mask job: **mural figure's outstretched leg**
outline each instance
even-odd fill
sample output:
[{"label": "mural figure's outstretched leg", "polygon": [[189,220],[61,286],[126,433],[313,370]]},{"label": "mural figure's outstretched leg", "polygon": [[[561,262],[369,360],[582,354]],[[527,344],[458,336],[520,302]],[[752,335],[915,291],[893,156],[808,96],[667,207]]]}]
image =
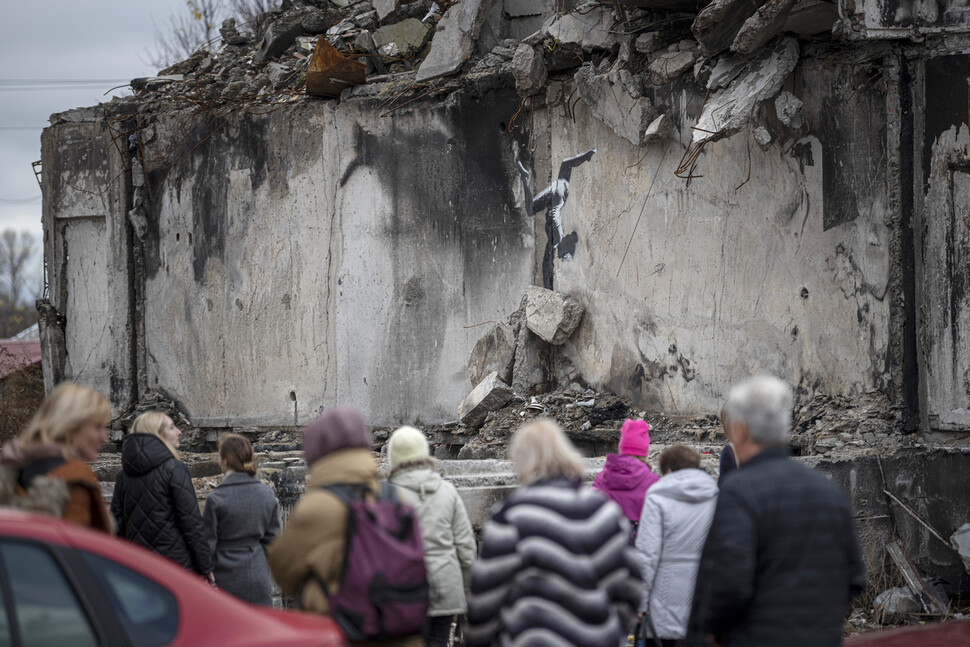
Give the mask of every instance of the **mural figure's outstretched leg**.
[{"label": "mural figure's outstretched leg", "polygon": [[558,177],[547,187],[533,197],[529,172],[521,162],[517,160],[524,189],[526,205],[531,205],[531,213],[534,215],[545,209],[546,213],[545,227],[547,242],[543,260],[543,284],[548,290],[553,288],[553,264],[556,256],[565,261],[572,260],[579,237],[575,231],[565,235],[562,219],[562,211],[568,197],[570,180],[572,169],[588,161],[597,150],[593,149],[582,154],[565,159],[560,166]]}]

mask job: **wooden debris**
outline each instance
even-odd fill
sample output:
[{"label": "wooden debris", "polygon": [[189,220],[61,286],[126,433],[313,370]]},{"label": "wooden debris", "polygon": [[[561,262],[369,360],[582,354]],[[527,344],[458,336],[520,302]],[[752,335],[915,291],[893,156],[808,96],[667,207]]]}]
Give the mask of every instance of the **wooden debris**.
[{"label": "wooden debris", "polygon": [[899,570],[909,588],[919,601],[926,613],[937,616],[943,615],[946,611],[941,604],[931,593],[928,586],[911,560],[902,547],[897,539],[887,544],[887,551]]},{"label": "wooden debris", "polygon": [[366,83],[366,68],[365,64],[345,57],[325,39],[323,35],[320,35],[310,59],[307,75],[307,93],[312,96],[338,98],[343,90],[352,86]]}]

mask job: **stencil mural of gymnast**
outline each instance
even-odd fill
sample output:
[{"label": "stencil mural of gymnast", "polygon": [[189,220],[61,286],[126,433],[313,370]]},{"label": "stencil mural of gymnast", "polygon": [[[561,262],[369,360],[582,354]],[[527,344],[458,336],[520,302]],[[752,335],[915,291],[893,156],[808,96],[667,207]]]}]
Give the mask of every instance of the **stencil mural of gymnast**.
[{"label": "stencil mural of gymnast", "polygon": [[566,235],[564,230],[562,214],[569,194],[569,183],[572,170],[592,158],[597,149],[593,149],[576,156],[563,160],[560,166],[558,176],[551,184],[534,196],[531,185],[531,175],[520,160],[517,150],[515,155],[523,186],[526,205],[532,215],[538,215],[542,210],[546,210],[545,229],[547,240],[543,260],[543,286],[548,289],[553,289],[554,263],[555,256],[564,261],[571,260],[575,252],[578,237],[575,230]]}]

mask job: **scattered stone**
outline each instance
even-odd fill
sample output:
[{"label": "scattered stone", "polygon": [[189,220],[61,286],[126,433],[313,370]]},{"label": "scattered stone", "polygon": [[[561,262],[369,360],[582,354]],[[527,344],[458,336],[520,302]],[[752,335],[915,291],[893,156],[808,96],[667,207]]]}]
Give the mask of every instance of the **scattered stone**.
[{"label": "scattered stone", "polygon": [[649,32],[640,34],[636,39],[634,43],[634,48],[638,53],[645,54],[649,54],[663,47],[664,43],[660,36],[660,32]]},{"label": "scattered stone", "polygon": [[731,49],[741,55],[749,55],[755,52],[781,32],[792,8],[797,0],[772,0],[762,5],[753,15],[745,21],[732,43]]},{"label": "scattered stone", "polygon": [[727,87],[713,94],[705,103],[695,128],[692,143],[696,145],[725,138],[741,130],[750,120],[759,104],[777,95],[787,77],[796,66],[799,56],[799,47],[794,39],[786,38],[778,41],[776,45],[750,61],[742,73]]},{"label": "scattered stone", "polygon": [[438,28],[433,37],[430,51],[427,57],[418,69],[416,78],[418,82],[456,73],[473,53],[478,36],[492,6],[492,0],[463,0],[448,9],[438,24]]},{"label": "scattered stone", "polygon": [[372,3],[377,13],[378,20],[382,21],[396,8],[397,0],[373,0]]},{"label": "scattered stone", "polygon": [[796,130],[800,128],[804,125],[803,114],[803,102],[792,94],[786,90],[779,93],[775,100],[775,109],[778,119],[785,125]]},{"label": "scattered stone", "polygon": [[649,98],[642,96],[639,88],[631,73],[626,69],[610,71],[606,74],[597,74],[591,65],[584,65],[575,75],[578,93],[589,106],[595,116],[609,126],[620,136],[638,146],[643,145],[646,140],[645,133],[650,124],[657,118],[657,112]]},{"label": "scattered stone", "polygon": [[511,388],[499,378],[497,372],[492,372],[481,381],[459,405],[458,410],[459,421],[463,424],[470,427],[479,427],[484,423],[488,413],[502,408],[512,399],[513,395]]},{"label": "scattered stone", "polygon": [[473,386],[477,386],[489,373],[496,372],[500,378],[507,383],[512,382],[512,372],[515,355],[515,332],[511,325],[503,324],[497,324],[476,343],[473,349],[468,362],[468,369],[469,377]]},{"label": "scattered stone", "polygon": [[423,48],[430,37],[431,29],[428,25],[414,18],[410,18],[398,23],[381,27],[372,35],[377,48],[382,50],[386,45],[395,44],[400,53],[393,57],[406,58],[412,56]]},{"label": "scattered stone", "polygon": [[306,16],[301,14],[282,18],[269,25],[253,57],[254,62],[263,63],[279,57],[290,47],[298,36],[305,35],[302,21]]},{"label": "scattered stone", "polygon": [[747,60],[739,57],[731,56],[725,56],[718,59],[714,67],[706,84],[706,89],[715,91],[726,87],[740,74],[747,64]]},{"label": "scattered stone", "polygon": [[537,286],[529,286],[526,291],[525,304],[526,304],[525,319],[526,326],[534,333],[547,342],[553,345],[560,345],[568,339],[578,326],[584,312],[584,307],[575,298],[565,295]]},{"label": "scattered stone", "polygon": [[224,43],[231,46],[240,46],[249,43],[249,38],[240,34],[236,27],[236,22],[234,18],[227,18],[223,23],[219,31]]},{"label": "scattered stone", "polygon": [[576,44],[586,51],[599,50],[613,50],[618,47],[618,43],[611,33],[614,19],[612,10],[604,7],[598,7],[586,13],[582,14],[572,12],[553,20],[546,29],[546,34],[560,44]]},{"label": "scattered stone", "polygon": [[532,96],[537,93],[545,84],[548,77],[548,73],[544,60],[539,52],[533,47],[523,43],[516,50],[511,63],[511,70],[514,77],[518,94],[522,97]]},{"label": "scattered stone", "polygon": [[706,56],[713,56],[727,49],[731,46],[742,26],[765,2],[765,0],[714,0],[700,11],[693,23],[691,29]]},{"label": "scattered stone", "polygon": [[966,523],[954,532],[950,539],[951,543],[960,555],[967,573],[970,573],[970,523]]},{"label": "scattered stone", "polygon": [[674,126],[672,121],[667,114],[661,114],[648,126],[644,134],[644,140],[651,141],[664,138],[670,135],[674,132]]},{"label": "scattered stone", "polygon": [[910,614],[921,612],[921,604],[907,587],[898,587],[885,590],[878,595],[874,602],[874,609],[876,613],[886,617],[904,617]]},{"label": "scattered stone", "polygon": [[292,70],[291,70],[285,66],[278,63],[269,63],[266,68],[269,79],[274,85],[280,83],[292,74]]},{"label": "scattered stone", "polygon": [[301,23],[304,33],[311,35],[316,35],[327,32],[335,23],[339,21],[339,17],[330,11],[313,11],[302,18]]},{"label": "scattered stone", "polygon": [[678,49],[661,55],[653,60],[647,69],[652,85],[666,85],[693,68],[696,58],[694,51],[682,51]]},{"label": "scattered stone", "polygon": [[754,131],[754,139],[759,145],[763,149],[767,150],[771,144],[772,138],[768,130],[764,126],[759,126]]}]

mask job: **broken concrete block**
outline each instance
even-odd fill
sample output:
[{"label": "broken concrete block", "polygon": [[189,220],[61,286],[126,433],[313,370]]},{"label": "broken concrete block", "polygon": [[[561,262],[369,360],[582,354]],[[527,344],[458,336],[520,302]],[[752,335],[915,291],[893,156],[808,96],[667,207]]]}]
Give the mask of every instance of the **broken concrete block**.
[{"label": "broken concrete block", "polygon": [[596,117],[612,128],[618,135],[639,146],[645,143],[645,131],[657,115],[657,111],[648,98],[641,95],[638,85],[630,72],[625,69],[612,71],[606,74],[597,74],[591,65],[584,65],[575,75],[578,92]]},{"label": "broken concrete block", "polygon": [[907,587],[899,587],[885,590],[878,595],[874,602],[874,611],[884,617],[888,616],[893,617],[904,617],[910,614],[919,613],[922,609],[921,604]]},{"label": "broken concrete block", "polygon": [[304,35],[304,29],[301,22],[306,16],[301,14],[282,18],[270,24],[265,33],[253,57],[254,62],[263,63],[279,57],[291,45],[298,36]]},{"label": "broken concrete block", "polygon": [[778,119],[787,126],[794,129],[798,129],[802,127],[804,123],[803,116],[803,102],[788,91],[783,91],[775,98],[775,108]]},{"label": "broken concrete block", "polygon": [[772,49],[766,50],[750,61],[729,86],[711,95],[705,103],[695,128],[691,144],[696,145],[725,138],[741,130],[749,122],[759,104],[778,94],[785,80],[795,67],[799,57],[799,46],[793,38],[785,38],[778,41]]},{"label": "broken concrete block", "polygon": [[223,41],[226,45],[237,46],[245,45],[250,41],[249,37],[244,36],[239,33],[236,27],[236,22],[234,18],[229,18],[224,20],[219,31]]},{"label": "broken concrete block", "polygon": [[282,64],[276,63],[269,63],[266,68],[266,70],[269,80],[275,85],[280,83],[294,73],[294,72]]},{"label": "broken concrete block", "polygon": [[728,86],[741,72],[747,64],[747,60],[739,57],[731,56],[725,56],[718,59],[705,85],[708,90],[715,91]]},{"label": "broken concrete block", "polygon": [[648,67],[650,82],[655,85],[664,85],[671,82],[693,68],[697,55],[692,51],[682,51],[678,50],[662,54],[653,60]]},{"label": "broken concrete block", "polygon": [[497,324],[489,332],[476,342],[468,361],[468,374],[473,386],[477,386],[488,374],[495,372],[505,383],[511,383],[513,364],[515,356],[516,336],[512,326],[505,324]]},{"label": "broken concrete block", "polygon": [[534,333],[547,342],[553,345],[560,345],[568,339],[578,326],[584,312],[584,307],[575,298],[565,295],[537,286],[528,286],[526,294],[525,324]]},{"label": "broken concrete block", "polygon": [[674,129],[673,123],[669,116],[665,114],[660,114],[647,128],[644,134],[645,141],[651,141],[664,138],[673,133]]},{"label": "broken concrete block", "polygon": [[569,13],[555,19],[549,24],[545,31],[548,36],[556,40],[558,44],[576,44],[586,51],[599,50],[611,50],[619,46],[611,32],[614,20],[612,11],[604,7],[598,7],[583,15],[576,12]]},{"label": "broken concrete block", "polygon": [[648,32],[639,35],[634,42],[634,48],[638,53],[645,54],[649,54],[659,49],[664,46],[664,42],[661,38],[659,32]]},{"label": "broken concrete block", "polygon": [[954,532],[950,539],[953,546],[958,552],[963,562],[965,570],[970,574],[970,523],[966,523]]},{"label": "broken concrete block", "polygon": [[392,12],[393,12],[396,6],[396,0],[372,0],[372,4],[377,13],[378,19],[382,21]]},{"label": "broken concrete block", "polygon": [[548,75],[544,59],[534,47],[522,43],[516,50],[511,62],[511,70],[515,80],[517,92],[522,97],[533,96],[545,85]]},{"label": "broken concrete block", "polygon": [[431,26],[414,18],[410,18],[397,23],[383,26],[376,30],[373,35],[375,44],[379,50],[390,44],[396,44],[399,53],[396,57],[405,58],[409,57],[421,50],[427,42],[431,32]]},{"label": "broken concrete block", "polygon": [[456,73],[474,52],[479,33],[492,7],[493,0],[462,0],[457,4],[452,6],[447,10],[439,23],[433,38],[430,52],[417,71],[416,80],[423,81]]},{"label": "broken concrete block", "polygon": [[715,0],[699,12],[691,27],[692,32],[706,56],[713,56],[727,49],[733,42],[744,23],[764,4],[766,0]]},{"label": "broken concrete block", "polygon": [[329,10],[317,10],[307,14],[302,18],[301,23],[304,33],[311,35],[315,35],[327,32],[335,23],[340,21],[340,17],[336,14]]},{"label": "broken concrete block", "polygon": [[529,330],[526,325],[521,325],[516,336],[516,347],[513,374],[512,387],[515,392],[522,396],[529,396],[544,392],[554,387],[556,381],[551,346]]},{"label": "broken concrete block", "polygon": [[470,427],[477,427],[483,424],[488,413],[500,409],[508,403],[514,395],[511,388],[500,379],[497,373],[493,372],[486,376],[459,405],[458,410],[459,421],[463,424]]},{"label": "broken concrete block", "polygon": [[755,140],[763,150],[767,150],[771,143],[772,139],[771,135],[767,129],[762,126],[758,126],[754,131],[754,138]]},{"label": "broken concrete block", "polygon": [[732,43],[731,49],[741,55],[749,55],[755,52],[780,33],[796,0],[772,0],[763,5],[749,18],[745,21]]}]

